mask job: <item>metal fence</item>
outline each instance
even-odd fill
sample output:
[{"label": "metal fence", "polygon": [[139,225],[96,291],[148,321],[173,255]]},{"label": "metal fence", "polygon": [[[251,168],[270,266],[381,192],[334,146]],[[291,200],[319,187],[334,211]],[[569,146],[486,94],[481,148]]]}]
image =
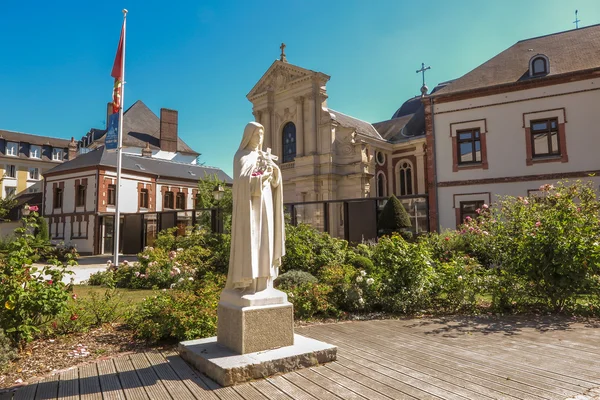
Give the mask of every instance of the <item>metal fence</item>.
[{"label": "metal fence", "polygon": [[[287,214],[292,224],[305,223],[310,225],[322,232],[328,232],[332,237],[342,238],[351,242],[359,242],[376,239],[379,233],[378,220],[380,214],[389,198],[367,198],[321,201],[290,203],[285,204]],[[404,206],[411,220],[411,232],[416,235],[428,232],[428,203],[426,195],[399,196],[400,201]]]}]

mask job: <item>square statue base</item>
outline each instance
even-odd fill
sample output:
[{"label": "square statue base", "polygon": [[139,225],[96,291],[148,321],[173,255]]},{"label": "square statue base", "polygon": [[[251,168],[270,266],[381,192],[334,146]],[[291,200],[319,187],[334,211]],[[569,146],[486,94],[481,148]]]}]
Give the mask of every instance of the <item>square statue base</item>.
[{"label": "square statue base", "polygon": [[255,379],[265,378],[280,373],[290,372],[299,369],[318,365],[336,360],[337,347],[332,345],[299,335],[294,335],[294,345],[265,351],[243,354],[239,354],[217,343],[216,337],[180,342],[178,350],[182,358],[222,386],[229,386]]},{"label": "square statue base", "polygon": [[241,306],[227,303],[222,300],[218,306],[217,342],[239,354],[252,353],[281,347],[292,346],[294,342],[293,324],[294,320],[292,304],[286,301],[282,304],[255,306]]}]

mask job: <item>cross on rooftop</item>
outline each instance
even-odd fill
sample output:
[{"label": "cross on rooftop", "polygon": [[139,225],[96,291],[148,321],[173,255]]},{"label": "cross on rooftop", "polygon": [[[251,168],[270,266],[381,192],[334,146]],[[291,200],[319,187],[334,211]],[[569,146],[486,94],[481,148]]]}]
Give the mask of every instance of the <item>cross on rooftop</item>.
[{"label": "cross on rooftop", "polygon": [[422,85],[421,92],[423,96],[426,94],[428,89],[426,85],[425,86],[425,81],[424,77],[425,71],[431,69],[431,67],[429,66],[425,67],[424,63],[422,63],[422,65],[421,69],[417,70],[416,73],[422,73]]},{"label": "cross on rooftop", "polygon": [[576,24],[576,29],[578,29],[578,23],[582,21],[578,19],[578,10],[576,10],[575,13],[575,17],[576,17],[574,22],[572,23]]},{"label": "cross on rooftop", "polygon": [[285,54],[285,50],[286,46],[285,43],[282,43],[280,47],[281,50],[280,61],[287,62],[286,56]]}]

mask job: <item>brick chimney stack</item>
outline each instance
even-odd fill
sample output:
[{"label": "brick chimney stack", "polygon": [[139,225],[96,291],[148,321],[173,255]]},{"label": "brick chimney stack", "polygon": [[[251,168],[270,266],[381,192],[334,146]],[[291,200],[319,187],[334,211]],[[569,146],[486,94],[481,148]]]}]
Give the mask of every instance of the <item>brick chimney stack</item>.
[{"label": "brick chimney stack", "polygon": [[78,144],[75,142],[74,137],[72,137],[70,142],[68,145],[68,160],[72,160],[77,157]]},{"label": "brick chimney stack", "polygon": [[178,111],[162,108],[161,107],[160,114],[160,148],[162,151],[173,152],[177,152],[178,132]]}]

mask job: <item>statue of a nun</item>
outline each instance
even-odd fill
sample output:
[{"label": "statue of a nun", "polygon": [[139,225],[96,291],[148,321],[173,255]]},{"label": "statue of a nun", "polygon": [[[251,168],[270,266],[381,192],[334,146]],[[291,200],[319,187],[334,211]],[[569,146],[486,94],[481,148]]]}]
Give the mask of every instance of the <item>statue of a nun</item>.
[{"label": "statue of a nun", "polygon": [[280,169],[274,162],[277,158],[270,154],[270,149],[266,152],[262,151],[264,132],[264,127],[256,122],[251,122],[246,125],[240,146],[234,157],[233,206],[230,261],[228,275],[225,289],[229,292],[234,291],[242,295],[250,295],[273,288],[273,281],[277,276],[282,257],[285,253],[285,244],[283,198]]}]

